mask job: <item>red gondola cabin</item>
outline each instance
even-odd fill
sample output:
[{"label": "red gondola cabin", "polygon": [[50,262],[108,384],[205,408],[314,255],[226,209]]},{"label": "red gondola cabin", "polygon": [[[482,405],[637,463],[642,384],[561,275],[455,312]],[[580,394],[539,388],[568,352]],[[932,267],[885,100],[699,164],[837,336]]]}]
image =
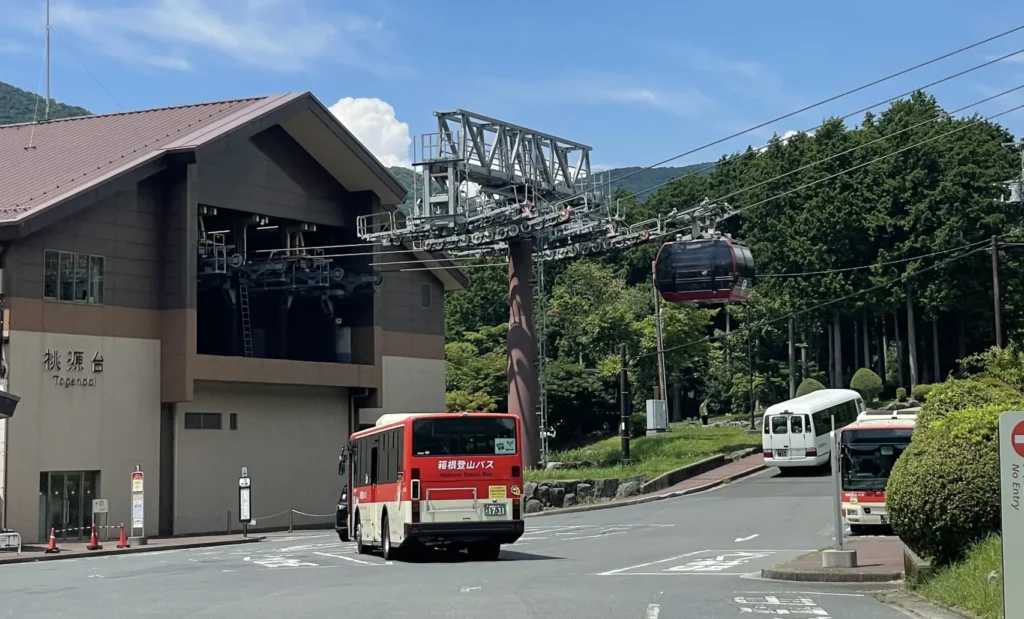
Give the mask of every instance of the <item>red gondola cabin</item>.
[{"label": "red gondola cabin", "polygon": [[664,301],[675,303],[690,303],[694,304],[743,302],[749,297],[755,281],[755,265],[749,248],[741,242],[725,237],[671,242],[662,245],[655,259],[655,284]]}]

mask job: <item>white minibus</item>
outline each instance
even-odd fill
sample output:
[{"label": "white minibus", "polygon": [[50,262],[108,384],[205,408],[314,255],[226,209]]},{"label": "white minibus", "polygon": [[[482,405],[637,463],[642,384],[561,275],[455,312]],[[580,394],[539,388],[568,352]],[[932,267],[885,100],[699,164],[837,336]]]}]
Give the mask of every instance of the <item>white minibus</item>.
[{"label": "white minibus", "polygon": [[767,407],[763,417],[763,457],[767,465],[779,467],[781,472],[791,467],[817,467],[830,463],[832,420],[834,415],[837,430],[855,421],[866,409],[863,399],[856,391],[844,389],[823,389]]}]

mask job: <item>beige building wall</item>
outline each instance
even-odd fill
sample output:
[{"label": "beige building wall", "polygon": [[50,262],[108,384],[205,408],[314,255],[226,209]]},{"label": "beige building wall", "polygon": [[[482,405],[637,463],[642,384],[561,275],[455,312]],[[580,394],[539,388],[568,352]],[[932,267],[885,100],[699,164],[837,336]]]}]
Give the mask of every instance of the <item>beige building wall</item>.
[{"label": "beige building wall", "polygon": [[382,414],[422,412],[442,412],[446,410],[445,391],[445,361],[440,359],[414,358],[408,357],[382,356],[382,407],[360,409],[360,424],[373,424]]},{"label": "beige building wall", "polygon": [[[22,397],[16,415],[6,423],[9,435],[7,526],[20,532],[27,541],[35,540],[41,523],[40,471],[99,471],[98,496],[81,499],[107,498],[110,523],[130,522],[130,474],[138,464],[146,474],[145,534],[157,534],[160,395],[160,342],[156,340],[11,331],[8,358],[10,365],[9,390]],[[47,350],[58,355],[60,369],[45,364]],[[102,371],[93,372],[93,357],[102,356]],[[73,368],[74,354],[81,351],[82,369]]]},{"label": "beige building wall", "polygon": [[[293,509],[321,516],[317,518],[295,516],[295,525],[332,522],[342,483],[337,473],[338,456],[349,435],[347,389],[197,382],[194,401],[178,404],[175,422],[175,463],[174,531],[177,535],[225,530],[230,510],[233,530],[239,530],[237,483],[243,465],[252,481],[252,511],[258,528],[287,526],[286,510]],[[185,429],[185,414],[190,413],[222,413],[221,429]],[[237,413],[237,430],[230,430],[230,413]]]}]

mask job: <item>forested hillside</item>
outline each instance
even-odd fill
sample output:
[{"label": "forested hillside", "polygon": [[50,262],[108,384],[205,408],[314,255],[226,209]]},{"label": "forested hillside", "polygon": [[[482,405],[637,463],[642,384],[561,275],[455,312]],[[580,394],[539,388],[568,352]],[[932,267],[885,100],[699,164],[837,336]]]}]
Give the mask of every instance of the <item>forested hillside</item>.
[{"label": "forested hillside", "polygon": [[[684,409],[692,411],[706,398],[712,411],[741,413],[788,398],[787,319],[793,316],[797,346],[807,346],[807,365],[797,364],[797,382],[806,377],[846,387],[857,368],[870,367],[884,378],[888,395],[912,386],[910,355],[917,384],[939,381],[959,369],[957,360],[995,344],[989,239],[1001,235],[1000,269],[1006,339],[1016,340],[1024,327],[1024,254],[1019,231],[1024,208],[1004,201],[1001,183],[1021,174],[1018,152],[1002,145],[1014,139],[1002,126],[978,117],[949,117],[930,94],[918,93],[880,113],[866,115],[855,128],[831,118],[812,136],[800,135],[756,153],[752,150],[723,158],[710,174],[689,176],[659,189],[641,205],[621,193],[629,219],[638,220],[698,203],[702,198],[725,198],[743,212],[726,226],[750,244],[760,278],[748,303],[728,308],[739,336],[708,340],[725,329],[724,310],[664,305],[668,380],[683,396]],[[616,423],[617,346],[627,343],[639,412],[656,382],[651,265],[657,247],[653,244],[599,257],[548,265],[544,276],[550,287],[537,312],[546,314],[547,373],[545,380],[550,422],[558,428],[558,440]],[[450,406],[505,409],[506,268],[473,268],[471,287],[446,299]]]},{"label": "forested hillside", "polygon": [[[0,125],[28,122],[33,122],[34,118],[42,120],[46,104],[45,98],[0,81]],[[68,105],[51,100],[49,114],[49,118],[53,119],[89,115],[89,111],[81,107]]]}]

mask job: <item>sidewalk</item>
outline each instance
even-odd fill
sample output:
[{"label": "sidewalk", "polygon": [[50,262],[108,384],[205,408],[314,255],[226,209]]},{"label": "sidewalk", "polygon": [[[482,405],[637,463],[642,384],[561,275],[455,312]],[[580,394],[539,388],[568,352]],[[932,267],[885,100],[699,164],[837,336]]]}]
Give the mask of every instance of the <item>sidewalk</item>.
[{"label": "sidewalk", "polygon": [[679,483],[660,492],[626,498],[559,509],[553,509],[524,515],[528,518],[593,511],[640,504],[698,493],[761,471],[766,468],[762,454],[758,453],[728,463],[722,466]]},{"label": "sidewalk", "polygon": [[761,576],[768,579],[804,582],[837,582],[876,583],[897,581],[903,579],[903,542],[896,537],[876,538],[854,539],[845,543],[843,548],[857,550],[857,568],[822,568],[822,551],[817,551],[771,568],[761,570]]},{"label": "sidewalk", "polygon": [[40,544],[24,545],[20,555],[13,551],[0,551],[0,566],[12,564],[51,560],[106,556],[183,549],[241,544],[259,542],[265,537],[254,535],[244,537],[240,535],[223,535],[148,539],[148,544],[124,549],[118,549],[116,539],[101,543],[102,549],[91,551],[87,549],[88,542],[58,543],[59,553],[45,554],[46,545]]}]

